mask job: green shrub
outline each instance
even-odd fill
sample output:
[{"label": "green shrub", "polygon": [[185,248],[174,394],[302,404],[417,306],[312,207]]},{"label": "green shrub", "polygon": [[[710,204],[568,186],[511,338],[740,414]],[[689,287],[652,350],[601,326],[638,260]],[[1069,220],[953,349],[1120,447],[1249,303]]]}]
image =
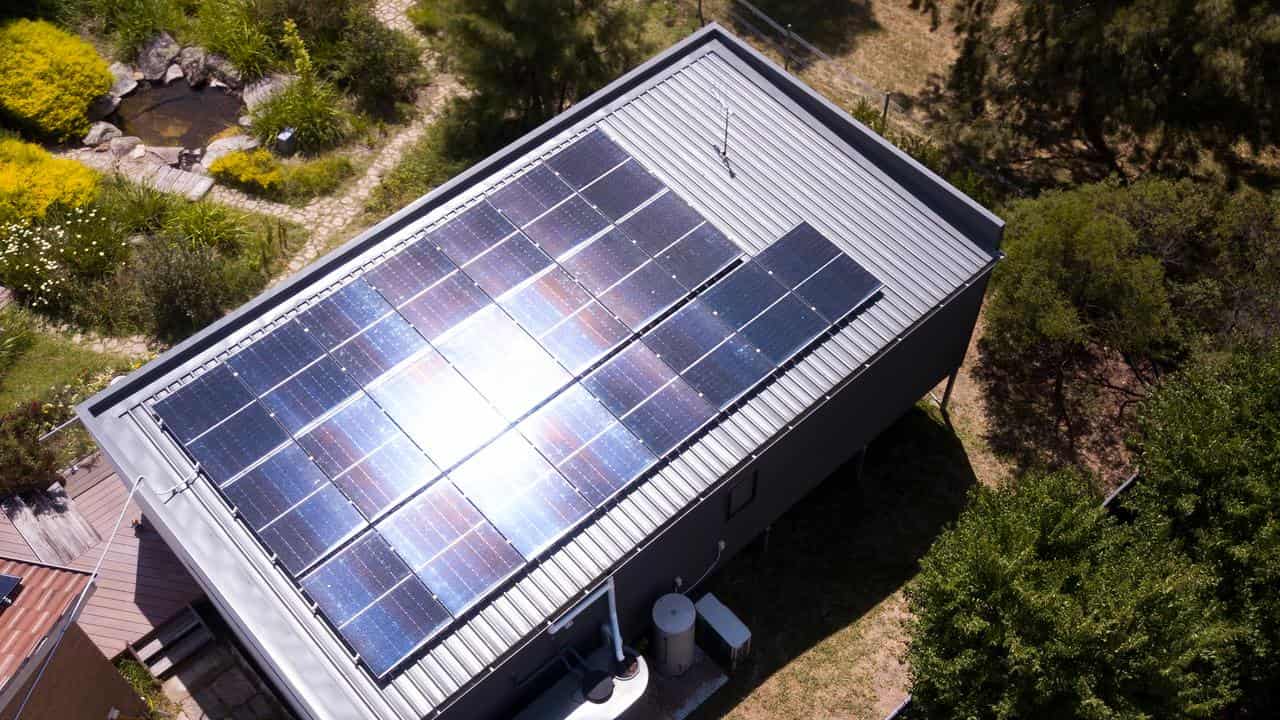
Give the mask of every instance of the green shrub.
[{"label": "green shrub", "polygon": [[279,161],[265,149],[259,148],[253,150],[231,152],[216,160],[210,167],[210,174],[218,180],[252,194],[268,197],[278,197],[283,190],[284,176]]},{"label": "green shrub", "polygon": [[74,160],[55,158],[38,146],[13,139],[0,137],[0,224],[33,220],[44,217],[51,206],[82,207],[91,202],[97,194],[99,175]]},{"label": "green shrub", "polygon": [[338,82],[356,96],[360,109],[382,118],[396,115],[399,107],[414,100],[418,87],[425,78],[421,60],[421,49],[413,39],[404,33],[388,27],[367,12],[353,12],[338,47],[335,76]]},{"label": "green shrub", "polygon": [[300,162],[290,162],[283,165],[284,178],[283,189],[283,198],[292,202],[302,202],[334,192],[342,182],[354,174],[355,168],[347,157],[338,155],[313,159]]},{"label": "green shrub", "polygon": [[197,32],[206,48],[224,56],[249,80],[260,78],[268,73],[278,62],[278,52],[268,31],[268,26],[257,13],[255,5],[251,0],[204,0],[199,7]]},{"label": "green shrub", "polygon": [[24,18],[43,19],[65,26],[73,24],[82,15],[84,4],[83,0],[8,0],[0,6],[0,22],[10,19]]},{"label": "green shrub", "polygon": [[39,440],[40,436],[53,427],[42,403],[38,401],[30,401],[0,416],[0,496],[21,492],[43,489],[60,479],[58,457],[52,448]]},{"label": "green shrub", "polygon": [[221,317],[231,300],[225,263],[215,250],[209,246],[153,242],[141,248],[139,254],[139,283],[150,310],[153,333],[162,340],[175,343]]},{"label": "green shrub", "polygon": [[119,54],[126,58],[133,58],[145,43],[161,32],[167,32],[178,36],[187,28],[188,22],[185,12],[188,3],[178,0],[90,0],[93,16],[114,38]]},{"label": "green shrub", "polygon": [[434,36],[443,32],[446,24],[446,12],[443,6],[443,0],[417,0],[409,9],[407,14],[409,19],[420,32],[428,36]]},{"label": "green shrub", "polygon": [[184,201],[178,197],[146,186],[131,182],[113,175],[102,186],[96,206],[126,234],[153,233],[162,227],[172,212]]},{"label": "green shrub", "polygon": [[79,138],[88,128],[87,111],[91,103],[110,89],[113,80],[106,63],[87,42],[44,21],[17,20],[0,27],[0,111],[19,125],[41,135],[60,140]]},{"label": "green shrub", "polygon": [[213,248],[223,255],[231,257],[238,255],[249,235],[244,216],[228,207],[209,202],[191,202],[177,208],[165,221],[162,234],[168,241],[194,246],[201,246]]},{"label": "green shrub", "polygon": [[31,317],[20,309],[11,305],[0,310],[0,385],[3,385],[3,379],[8,370],[32,345],[34,328]]},{"label": "green shrub", "polygon": [[318,77],[309,53],[294,23],[286,19],[282,41],[288,49],[293,62],[296,79],[279,92],[255,108],[251,115],[253,130],[262,142],[271,143],[285,128],[293,128],[297,147],[304,153],[316,153],[334,147],[343,141],[349,132],[349,121],[345,112],[341,95],[332,85]]}]

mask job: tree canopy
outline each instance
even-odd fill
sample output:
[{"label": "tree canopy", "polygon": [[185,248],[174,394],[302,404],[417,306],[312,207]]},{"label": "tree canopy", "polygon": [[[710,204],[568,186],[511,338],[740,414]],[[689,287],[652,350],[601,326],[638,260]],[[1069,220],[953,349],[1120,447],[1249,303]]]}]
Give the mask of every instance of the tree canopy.
[{"label": "tree canopy", "polygon": [[1232,635],[1217,603],[1206,592],[1212,583],[1207,574],[1167,545],[1149,542],[1105,513],[1087,478],[1060,473],[1026,475],[1016,483],[994,489],[978,487],[955,525],[943,532],[922,561],[920,575],[908,586],[907,597],[912,614],[908,659],[911,667],[913,707],[927,717],[994,718],[1214,718],[1237,697],[1230,664]]},{"label": "tree canopy", "polygon": [[952,19],[961,37],[961,53],[951,72],[950,83],[971,119],[989,116],[994,120],[974,126],[1007,129],[1036,148],[1055,147],[1063,141],[1083,140],[1101,159],[1116,167],[1117,148],[1123,145],[1136,161],[1147,160],[1152,166],[1171,158],[1192,156],[1202,147],[1225,151],[1241,140],[1256,146],[1275,142],[1280,123],[1280,21],[1274,0],[1123,0],[1085,3],[1063,0],[962,0],[953,7]]}]

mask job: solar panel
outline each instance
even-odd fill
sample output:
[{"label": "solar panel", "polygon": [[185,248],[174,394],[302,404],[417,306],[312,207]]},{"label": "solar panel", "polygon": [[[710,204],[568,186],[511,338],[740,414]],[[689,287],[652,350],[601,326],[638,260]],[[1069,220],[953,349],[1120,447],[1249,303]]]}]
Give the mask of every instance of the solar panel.
[{"label": "solar panel", "polygon": [[0,574],[0,608],[4,604],[11,601],[14,594],[21,583],[21,578],[16,576],[5,574]]},{"label": "solar panel", "polygon": [[658,461],[652,452],[622,424],[615,423],[557,466],[562,475],[573,485],[589,504],[598,507],[634,481]]},{"label": "solar panel", "polygon": [[732,329],[716,316],[709,307],[696,298],[644,334],[643,341],[656,355],[677,372],[683,372],[718,345],[732,333]]},{"label": "solar panel", "polygon": [[562,265],[587,289],[598,295],[640,267],[651,258],[622,230],[614,229],[596,239],[568,258],[562,261]]},{"label": "solar panel", "polygon": [[508,419],[514,421],[568,382],[572,378],[545,350],[496,306],[490,306],[480,312],[437,346],[442,355]]},{"label": "solar panel", "polygon": [[541,336],[538,341],[556,360],[572,374],[577,375],[585,371],[631,337],[631,331],[621,323],[598,302],[593,301]]},{"label": "solar panel", "polygon": [[522,235],[514,235],[472,261],[463,269],[491,298],[500,298],[504,293],[525,282],[553,264],[552,260],[528,239]]},{"label": "solar panel", "polygon": [[629,414],[622,418],[622,422],[658,457],[662,457],[682,444],[716,416],[716,410],[683,380],[677,377],[660,390],[639,405]]},{"label": "solar panel", "polygon": [[609,221],[578,196],[573,196],[526,227],[523,231],[550,255],[558,259],[580,244],[609,226]]},{"label": "solar panel", "polygon": [[326,483],[291,509],[258,531],[258,536],[284,567],[296,577],[346,539],[354,534],[365,525],[364,519],[354,506],[331,484]]},{"label": "solar panel", "polygon": [[521,432],[545,458],[554,464],[558,464],[617,421],[581,384],[574,384],[522,422],[519,427]]},{"label": "solar panel", "polygon": [[636,208],[665,188],[662,182],[651,174],[634,159],[621,165],[579,192],[610,219],[617,220]]},{"label": "solar panel", "polygon": [[591,507],[556,470],[531,447],[517,432],[511,431],[503,435],[450,473],[450,478],[465,495],[526,559],[533,559],[591,511]]},{"label": "solar panel", "polygon": [[651,395],[675,378],[675,373],[642,343],[632,343],[581,381],[582,385],[604,404],[606,408],[616,416],[622,417]]},{"label": "solar panel", "polygon": [[153,408],[170,431],[183,443],[187,443],[240,408],[252,401],[253,396],[237,379],[226,365],[218,365],[181,388],[154,404]]},{"label": "solar panel", "polygon": [[774,366],[762,351],[740,335],[734,335],[682,373],[682,377],[713,406],[721,410],[727,409],[773,371]]},{"label": "solar panel", "polygon": [[352,376],[361,384],[368,385],[400,363],[426,347],[427,343],[404,318],[396,314],[392,314],[376,323],[359,335],[332,351],[332,356],[341,364],[344,371]]},{"label": "solar panel", "polygon": [[367,273],[364,278],[392,305],[400,305],[446,276],[456,267],[431,241],[425,239],[414,242]]},{"label": "solar panel", "polygon": [[[260,396],[325,353],[324,349],[311,339],[306,331],[294,321],[287,321],[229,358],[226,362],[246,386]],[[221,403],[235,402],[231,394],[220,399],[206,398],[196,402],[203,408],[211,408],[211,399]],[[234,388],[224,388],[223,392],[236,394]]]},{"label": "solar panel", "polygon": [[310,494],[327,481],[326,477],[299,446],[294,443],[290,443],[262,463],[223,488],[223,492],[245,521],[252,529],[257,530],[274,520]]},{"label": "solar panel", "polygon": [[331,349],[362,330],[391,311],[391,307],[364,279],[357,279],[320,301],[298,316],[297,320],[308,332],[311,338],[327,349]]},{"label": "solar panel", "polygon": [[370,393],[397,424],[428,456],[440,469],[450,467],[495,436],[505,427],[505,423],[493,407],[434,350],[413,361],[370,389]]},{"label": "solar panel", "polygon": [[326,355],[280,385],[261,399],[262,404],[271,412],[272,416],[292,434],[298,434],[312,421],[360,390],[360,386],[343,371],[337,362]]},{"label": "solar panel", "polygon": [[847,255],[842,253],[795,289],[796,294],[808,302],[831,324],[838,323],[883,287],[878,279]]},{"label": "solar panel", "polygon": [[325,420],[300,438],[298,442],[330,478],[335,477],[393,438],[400,434],[398,428],[369,396],[361,394],[358,398]]},{"label": "solar panel", "polygon": [[756,257],[757,262],[783,284],[793,289],[803,281],[840,253],[838,248],[814,228],[806,222],[802,222]]},{"label": "solar panel", "polygon": [[452,614],[460,615],[524,564],[524,558],[467,500],[449,480],[440,480],[378,525],[378,531]]},{"label": "solar panel", "polygon": [[361,461],[334,479],[334,483],[352,502],[366,518],[374,518],[387,508],[406,498],[439,475],[439,471],[413,443],[403,435],[397,435],[390,441],[373,452]]},{"label": "solar panel", "polygon": [[451,621],[450,615],[433,597],[423,584],[415,578],[408,578],[350,621],[340,631],[342,635],[376,676],[383,676]]},{"label": "solar panel", "polygon": [[708,223],[700,226],[672,245],[655,259],[681,283],[688,288],[698,288],[740,258],[742,254],[738,247],[713,226]]},{"label": "solar panel", "polygon": [[524,329],[536,337],[542,335],[593,300],[591,296],[560,268],[556,267],[538,277],[535,281],[502,298],[499,303]]},{"label": "solar panel", "polygon": [[511,223],[492,206],[484,201],[474,205],[452,220],[430,232],[427,238],[442,250],[454,264],[461,265],[493,246],[516,230]]},{"label": "solar panel", "polygon": [[681,301],[687,293],[687,289],[675,279],[670,272],[653,261],[649,261],[599,296],[599,300],[615,314],[621,321],[634,330],[638,331]]},{"label": "solar panel", "polygon": [[645,251],[651,255],[656,255],[702,222],[703,218],[674,192],[666,192],[623,222],[619,225],[630,237],[634,238]]},{"label": "solar panel", "polygon": [[288,440],[289,436],[261,405],[255,402],[247,406],[187,445],[188,450],[204,472],[217,484],[224,484],[240,472]]},{"label": "solar panel", "polygon": [[795,354],[810,344],[828,329],[829,324],[793,295],[788,294],[743,328],[741,332],[750,341],[760,348],[773,364],[781,366],[788,362]]},{"label": "solar panel", "polygon": [[524,174],[509,183],[489,196],[489,202],[502,211],[507,218],[519,226],[524,226],[541,214],[572,194],[573,190],[556,176],[552,170],[545,165],[539,164]]},{"label": "solar panel", "polygon": [[318,566],[302,580],[302,587],[331,621],[340,627],[410,575],[411,570],[378,533],[367,533]]},{"label": "solar panel", "polygon": [[770,276],[768,272],[754,262],[748,260],[708,288],[700,297],[722,320],[735,329],[741,328],[787,293],[787,289]]},{"label": "solar panel", "polygon": [[400,313],[429,341],[433,343],[479,310],[491,304],[490,298],[465,274],[459,271],[452,274],[399,309]]},{"label": "solar panel", "polygon": [[601,130],[593,130],[548,159],[547,164],[560,174],[563,179],[575,188],[582,188],[615,166],[631,157]]}]

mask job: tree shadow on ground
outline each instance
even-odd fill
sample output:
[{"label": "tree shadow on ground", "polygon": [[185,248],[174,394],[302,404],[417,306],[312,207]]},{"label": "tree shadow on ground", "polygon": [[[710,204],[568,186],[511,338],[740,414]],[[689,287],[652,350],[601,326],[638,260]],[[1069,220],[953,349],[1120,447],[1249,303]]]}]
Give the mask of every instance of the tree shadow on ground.
[{"label": "tree shadow on ground", "polygon": [[[860,35],[880,29],[880,25],[875,19],[871,0],[754,0],[753,5],[783,27],[790,25],[792,31],[828,54],[837,55],[852,51]],[[741,34],[754,34],[757,30],[765,33],[775,40],[782,40],[771,28],[747,8],[730,1],[733,10],[734,30]]]},{"label": "tree shadow on ground", "polygon": [[859,620],[917,573],[919,560],[945,525],[957,518],[969,490],[977,481],[961,444],[950,429],[917,406],[870,443],[860,480],[857,459],[842,467],[774,524],[766,542],[759,540],[727,563],[705,587],[724,601],[752,629],[752,654],[744,667],[692,717],[700,720],[721,717],[733,709],[771,676],[824,639]]}]

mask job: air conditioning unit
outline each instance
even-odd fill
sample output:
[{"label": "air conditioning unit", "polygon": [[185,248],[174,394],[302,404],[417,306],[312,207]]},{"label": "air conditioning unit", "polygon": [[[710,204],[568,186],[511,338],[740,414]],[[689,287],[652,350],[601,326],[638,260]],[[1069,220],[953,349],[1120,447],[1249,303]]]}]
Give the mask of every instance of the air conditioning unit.
[{"label": "air conditioning unit", "polygon": [[697,617],[697,633],[699,646],[716,660],[730,673],[734,672],[745,660],[750,650],[751,635],[749,629],[717,598],[712,593],[706,593],[695,605]]}]

